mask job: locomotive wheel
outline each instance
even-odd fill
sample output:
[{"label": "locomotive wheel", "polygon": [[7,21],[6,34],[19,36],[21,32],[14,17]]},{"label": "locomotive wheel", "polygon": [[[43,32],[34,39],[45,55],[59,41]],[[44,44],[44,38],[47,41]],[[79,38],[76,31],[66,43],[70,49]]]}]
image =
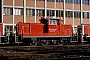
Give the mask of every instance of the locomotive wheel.
[{"label": "locomotive wheel", "polygon": [[64,42],[61,38],[59,41],[58,39],[58,45],[60,45],[64,44]]},{"label": "locomotive wheel", "polygon": [[55,44],[57,43],[57,40],[52,40],[52,43]]},{"label": "locomotive wheel", "polygon": [[46,46],[49,44],[48,40],[42,40],[41,45]]},{"label": "locomotive wheel", "polygon": [[37,43],[32,43],[29,45],[36,46],[37,46]]},{"label": "locomotive wheel", "polygon": [[33,46],[37,46],[37,42],[34,42],[30,44]]},{"label": "locomotive wheel", "polygon": [[33,40],[31,44],[29,45],[36,46],[37,46],[37,40]]}]

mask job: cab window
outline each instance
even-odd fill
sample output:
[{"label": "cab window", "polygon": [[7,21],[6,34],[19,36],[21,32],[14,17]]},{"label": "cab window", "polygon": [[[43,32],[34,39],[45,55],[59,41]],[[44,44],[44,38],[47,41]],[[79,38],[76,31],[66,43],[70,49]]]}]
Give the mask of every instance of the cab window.
[{"label": "cab window", "polygon": [[56,25],[56,20],[50,20],[50,25]]}]

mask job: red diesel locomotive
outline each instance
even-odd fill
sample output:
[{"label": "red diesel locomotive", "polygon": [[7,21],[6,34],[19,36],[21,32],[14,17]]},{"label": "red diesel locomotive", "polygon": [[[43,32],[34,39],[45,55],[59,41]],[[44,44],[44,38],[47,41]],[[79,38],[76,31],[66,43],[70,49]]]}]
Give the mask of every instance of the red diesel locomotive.
[{"label": "red diesel locomotive", "polygon": [[73,30],[72,31],[72,26],[71,25],[67,25],[63,24],[63,20],[57,19],[46,19],[42,17],[40,20],[40,23],[25,23],[19,22],[17,25],[17,36],[21,36],[23,38],[19,40],[23,40],[23,43],[30,43],[32,45],[33,44],[37,45],[38,44],[46,45],[51,44],[60,44],[64,42],[70,42]]},{"label": "red diesel locomotive", "polygon": [[54,44],[52,45],[57,44],[64,44],[76,42],[78,43],[82,43],[89,42],[90,34],[90,25],[88,24],[82,24],[77,26],[77,32],[76,36],[74,33],[73,35],[73,30],[72,26],[73,25],[63,24],[63,20],[59,19],[56,19],[52,18],[54,19],[50,19],[42,17],[41,16],[40,23],[26,23],[20,22],[16,24],[16,33],[14,34],[10,33],[10,35],[3,35],[3,31],[4,27],[3,29],[3,24],[0,24],[1,29],[0,30],[0,37],[1,35],[0,39],[1,37],[0,42],[1,44],[6,43],[13,44],[11,43],[15,44],[18,43],[19,45],[19,43],[31,45],[49,45]]}]

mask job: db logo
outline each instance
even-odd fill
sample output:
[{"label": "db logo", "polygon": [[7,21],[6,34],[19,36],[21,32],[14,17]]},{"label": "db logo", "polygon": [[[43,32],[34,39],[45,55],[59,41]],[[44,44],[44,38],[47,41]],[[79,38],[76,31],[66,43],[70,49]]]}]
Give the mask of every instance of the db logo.
[{"label": "db logo", "polygon": [[50,33],[51,32],[55,32],[56,30],[57,29],[49,28]]}]

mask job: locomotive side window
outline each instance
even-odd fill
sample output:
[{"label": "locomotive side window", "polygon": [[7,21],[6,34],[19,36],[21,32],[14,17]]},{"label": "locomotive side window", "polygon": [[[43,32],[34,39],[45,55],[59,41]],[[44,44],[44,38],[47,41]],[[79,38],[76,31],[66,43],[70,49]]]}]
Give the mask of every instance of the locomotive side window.
[{"label": "locomotive side window", "polygon": [[56,20],[50,20],[50,25],[56,25]]}]

